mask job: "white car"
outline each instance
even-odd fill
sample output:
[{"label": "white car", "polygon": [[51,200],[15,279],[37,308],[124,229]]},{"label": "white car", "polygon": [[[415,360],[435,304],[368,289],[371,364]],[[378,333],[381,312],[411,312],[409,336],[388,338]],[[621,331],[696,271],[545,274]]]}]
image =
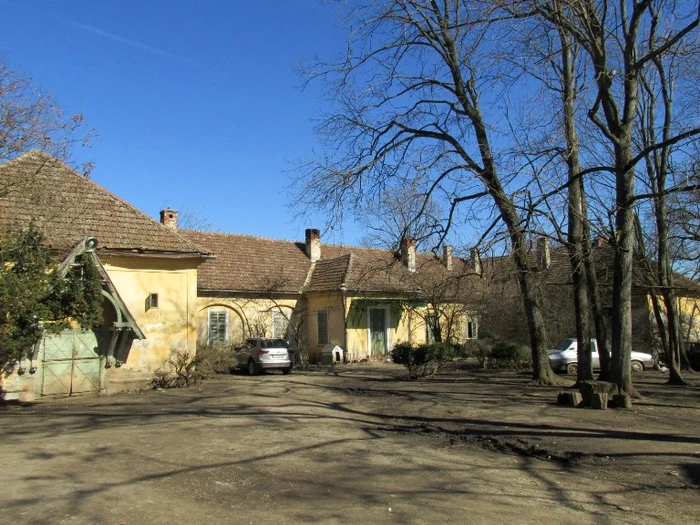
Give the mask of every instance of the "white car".
[{"label": "white car", "polygon": [[[555,348],[549,351],[549,359],[552,369],[556,372],[566,371],[567,373],[575,375],[578,371],[577,352],[577,338],[568,338],[561,340]],[[644,371],[644,369],[653,367],[654,363],[652,355],[645,353],[633,351],[631,357],[631,368],[632,372],[637,373]],[[597,345],[597,341],[592,338],[592,363],[594,369],[600,368],[600,364]]]},{"label": "white car", "polygon": [[265,370],[280,369],[284,374],[288,374],[292,371],[293,365],[290,354],[289,343],[281,338],[248,338],[245,343],[236,347],[234,351],[237,364],[237,368],[243,369],[248,371],[250,375],[257,375]]}]

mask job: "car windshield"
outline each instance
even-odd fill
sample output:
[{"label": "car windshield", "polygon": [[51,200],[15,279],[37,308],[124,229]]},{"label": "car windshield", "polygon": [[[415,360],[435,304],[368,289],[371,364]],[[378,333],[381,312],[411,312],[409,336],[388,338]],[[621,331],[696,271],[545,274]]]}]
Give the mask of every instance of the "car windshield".
[{"label": "car windshield", "polygon": [[266,349],[273,348],[289,348],[288,344],[285,340],[281,339],[271,339],[269,340],[261,340],[261,347]]},{"label": "car windshield", "polygon": [[555,348],[555,350],[562,351],[567,350],[571,345],[574,341],[573,339],[565,339],[561,341],[560,341]]}]

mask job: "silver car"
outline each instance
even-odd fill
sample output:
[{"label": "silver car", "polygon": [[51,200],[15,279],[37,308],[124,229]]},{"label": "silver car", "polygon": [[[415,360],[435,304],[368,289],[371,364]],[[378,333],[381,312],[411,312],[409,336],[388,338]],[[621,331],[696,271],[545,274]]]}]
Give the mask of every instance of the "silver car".
[{"label": "silver car", "polygon": [[265,370],[276,369],[280,370],[285,374],[289,374],[292,370],[293,364],[291,359],[289,346],[288,342],[283,339],[277,338],[248,338],[245,343],[235,348],[235,354],[237,367],[248,371],[250,375],[256,375]]},{"label": "silver car", "polygon": [[[552,369],[556,372],[565,371],[570,374],[577,374],[578,370],[577,355],[577,338],[568,338],[560,341],[556,347],[549,351],[549,359]],[[631,358],[631,371],[635,373],[640,373],[646,368],[651,368],[655,364],[652,355],[645,353],[633,351]],[[592,338],[592,358],[593,368],[600,368],[600,364],[597,345],[597,341]]]}]

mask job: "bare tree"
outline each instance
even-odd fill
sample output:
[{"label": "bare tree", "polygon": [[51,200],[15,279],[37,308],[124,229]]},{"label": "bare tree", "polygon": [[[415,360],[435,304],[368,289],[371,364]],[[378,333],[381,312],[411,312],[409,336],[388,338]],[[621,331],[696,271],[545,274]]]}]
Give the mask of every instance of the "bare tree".
[{"label": "bare tree", "polygon": [[689,6],[684,2],[646,0],[630,2],[613,2],[606,0],[537,0],[530,2],[512,2],[519,7],[521,16],[535,12],[548,22],[571,37],[586,52],[593,74],[595,100],[587,115],[599,130],[601,142],[606,144],[612,156],[612,162],[608,169],[613,175],[615,183],[614,236],[615,255],[613,285],[611,375],[621,392],[635,393],[631,379],[630,369],[632,334],[632,314],[631,310],[634,240],[635,205],[638,199],[635,187],[635,176],[638,163],[662,147],[676,144],[700,133],[700,128],[676,130],[663,142],[655,143],[641,150],[635,148],[634,137],[640,93],[640,79],[646,67],[670,53],[675,53],[683,42],[693,38],[699,22],[700,6]]},{"label": "bare tree", "polygon": [[406,185],[378,196],[378,201],[369,200],[361,205],[359,222],[367,233],[362,240],[362,244],[372,247],[398,250],[402,239],[413,239],[418,247],[428,245],[431,239],[441,228],[441,218],[442,214],[438,204],[430,199],[426,201],[425,196],[420,190],[411,186],[411,181],[406,181]]},{"label": "bare tree", "polygon": [[[29,78],[9,69],[4,62],[0,60],[0,162],[4,162],[33,149],[40,149],[65,162],[70,162],[72,149],[76,144],[88,145],[91,138],[95,137],[94,130],[86,130],[83,115],[77,114],[66,116],[51,95],[36,87]],[[85,163],[76,167],[88,177],[92,167],[92,163]]]},{"label": "bare tree", "polygon": [[[530,198],[515,166],[499,162],[494,146],[501,138],[495,130],[504,114],[493,114],[499,104],[507,112],[507,101],[501,99],[502,84],[508,73],[499,57],[498,43],[506,40],[513,27],[492,18],[491,3],[447,1],[440,3],[427,0],[392,0],[383,2],[359,2],[350,8],[348,19],[353,29],[346,56],[335,64],[316,64],[309,72],[313,77],[322,77],[331,84],[330,92],[337,94],[338,111],[326,119],[319,131],[332,153],[305,166],[297,183],[298,199],[309,207],[324,206],[333,220],[342,218],[343,209],[374,199],[408,178],[420,188],[426,204],[432,199],[444,203],[446,218],[441,225],[440,238],[444,239],[466,207],[480,206],[484,215],[495,209],[490,223],[502,222],[507,230],[526,314],[533,364],[533,381],[539,384],[554,384],[560,381],[552,372],[547,355],[547,337],[532,267],[528,259],[528,247],[524,225],[531,210],[527,203]],[[487,99],[489,112],[483,110],[482,99]]]}]

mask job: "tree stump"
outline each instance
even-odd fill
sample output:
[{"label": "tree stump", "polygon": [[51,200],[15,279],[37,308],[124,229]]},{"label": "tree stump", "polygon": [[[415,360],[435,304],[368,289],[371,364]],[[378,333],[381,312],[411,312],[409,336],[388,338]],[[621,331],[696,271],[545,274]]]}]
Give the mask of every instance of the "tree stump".
[{"label": "tree stump", "polygon": [[606,410],[608,407],[608,393],[593,393],[591,396],[590,408],[601,410]]},{"label": "tree stump", "polygon": [[[585,406],[593,406],[594,401],[594,397],[600,394],[606,394],[606,400],[617,393],[617,385],[611,382],[599,381],[582,381],[579,386],[580,387],[580,391],[583,397],[583,402]],[[595,402],[599,403],[600,399]]]},{"label": "tree stump", "polygon": [[627,394],[615,394],[612,398],[612,406],[615,408],[620,408],[631,409],[632,405],[631,397]]},{"label": "tree stump", "polygon": [[560,392],[557,396],[557,404],[562,406],[573,407],[580,407],[583,403],[583,398],[580,392]]}]

